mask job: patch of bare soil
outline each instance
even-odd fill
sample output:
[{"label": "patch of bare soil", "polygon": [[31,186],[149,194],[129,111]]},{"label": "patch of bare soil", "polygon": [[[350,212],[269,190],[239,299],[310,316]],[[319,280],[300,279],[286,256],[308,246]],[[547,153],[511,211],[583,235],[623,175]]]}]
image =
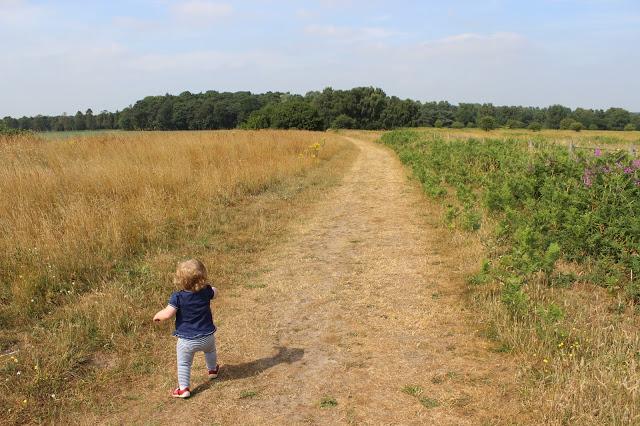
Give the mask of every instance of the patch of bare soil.
[{"label": "patch of bare soil", "polygon": [[[167,396],[174,381],[174,364],[168,363],[165,372],[152,372],[159,377],[151,389],[136,389],[133,401],[104,423],[166,424],[180,422],[191,424],[433,424],[446,425],[520,423],[517,413],[520,406],[514,367],[508,355],[491,352],[490,343],[478,336],[462,298],[464,271],[456,258],[450,237],[439,225],[418,187],[407,179],[406,172],[393,153],[381,145],[350,138],[360,151],[344,181],[295,225],[284,244],[264,255],[245,287],[224,292],[214,305],[218,328],[218,350],[222,367],[219,380],[207,382],[203,359],[198,358],[193,371],[194,396],[188,401],[173,401]],[[174,343],[167,335],[167,359]]]}]

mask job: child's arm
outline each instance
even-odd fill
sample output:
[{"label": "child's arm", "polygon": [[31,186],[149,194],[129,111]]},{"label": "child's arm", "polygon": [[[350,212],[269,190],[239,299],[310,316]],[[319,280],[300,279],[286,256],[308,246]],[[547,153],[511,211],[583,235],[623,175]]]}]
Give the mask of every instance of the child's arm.
[{"label": "child's arm", "polygon": [[175,315],[177,311],[175,307],[168,305],[168,306],[161,310],[156,313],[153,319],[154,322],[160,322],[171,318]]}]

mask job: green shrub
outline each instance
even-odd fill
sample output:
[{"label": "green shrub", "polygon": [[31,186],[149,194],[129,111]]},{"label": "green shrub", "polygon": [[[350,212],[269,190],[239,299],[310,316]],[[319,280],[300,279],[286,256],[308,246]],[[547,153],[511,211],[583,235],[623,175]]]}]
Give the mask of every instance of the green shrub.
[{"label": "green shrub", "polygon": [[522,289],[522,280],[516,277],[513,277],[508,279],[502,289],[501,300],[504,303],[511,314],[516,317],[523,317],[527,315],[529,310],[529,298]]},{"label": "green shrub", "polygon": [[560,122],[560,129],[563,130],[570,130],[572,127],[576,122],[576,121],[568,117],[563,119]]},{"label": "green shrub", "polygon": [[494,118],[490,116],[483,116],[478,119],[478,127],[486,131],[490,131],[496,128],[497,124]]},{"label": "green shrub", "polygon": [[579,122],[573,122],[570,127],[571,130],[578,132],[582,131],[584,128],[583,124]]},{"label": "green shrub", "polygon": [[356,127],[356,120],[351,117],[345,114],[340,114],[342,115],[337,116],[332,123],[331,127],[335,129],[351,129]]},{"label": "green shrub", "polygon": [[[629,297],[636,301],[640,292],[631,285],[630,270],[637,276],[640,271],[640,258],[637,254],[640,243],[640,162],[623,151],[604,154],[580,151],[571,157],[565,147],[540,144],[535,151],[529,151],[526,145],[514,141],[459,139],[444,140],[440,137],[408,131],[386,133],[381,139],[398,152],[401,160],[412,168],[428,195],[440,197],[455,193],[455,199],[449,197],[443,220],[450,226],[472,231],[479,229],[484,214],[498,222],[494,236],[503,253],[496,261],[497,275],[517,276],[527,280],[530,275],[541,273],[547,285],[568,286],[576,279],[574,275],[555,272],[555,264],[561,259],[571,262],[588,262],[589,278],[593,283],[612,289],[628,288]],[[510,305],[522,307],[525,299],[512,285],[505,293]],[[474,279],[482,281],[487,275]]]},{"label": "green shrub", "polygon": [[542,130],[542,124],[536,121],[534,121],[529,124],[528,129],[536,132]]},{"label": "green shrub", "polygon": [[506,127],[510,129],[520,129],[525,127],[524,123],[521,121],[513,119],[509,119],[506,124]]}]

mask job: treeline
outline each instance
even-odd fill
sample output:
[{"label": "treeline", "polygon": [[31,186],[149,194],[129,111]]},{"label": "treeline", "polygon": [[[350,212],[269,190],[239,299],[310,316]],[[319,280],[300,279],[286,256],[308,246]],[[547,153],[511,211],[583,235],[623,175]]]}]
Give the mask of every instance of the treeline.
[{"label": "treeline", "polygon": [[547,108],[463,103],[456,105],[446,102],[422,102],[390,96],[378,88],[361,87],[348,90],[334,90],[330,88],[301,95],[276,92],[257,94],[246,92],[223,93],[214,91],[195,94],[184,92],[179,95],[149,96],[120,111],[113,112],[103,111],[95,115],[91,109],[83,113],[79,111],[73,115],[23,117],[19,118],[5,117],[0,123],[1,128],[40,131],[67,131],[111,129],[132,130],[203,130],[241,128],[255,129],[264,128],[322,130],[331,128],[384,129],[403,127],[496,127],[548,129],[635,130],[640,128],[640,115],[620,108],[600,110],[578,108],[574,110],[560,105],[554,105]]}]

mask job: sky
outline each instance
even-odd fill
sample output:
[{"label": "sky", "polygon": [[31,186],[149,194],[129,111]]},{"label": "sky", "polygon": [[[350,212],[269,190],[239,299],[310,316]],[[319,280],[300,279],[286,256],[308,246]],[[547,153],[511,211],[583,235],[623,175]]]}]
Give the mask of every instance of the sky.
[{"label": "sky", "polygon": [[640,112],[640,0],[412,0],[129,0],[91,1],[0,0],[0,116],[72,113],[90,108],[95,112],[119,110],[148,95],[178,94],[184,91],[279,91],[301,93],[325,88],[346,89],[358,86],[380,86],[387,94],[424,101],[433,100],[543,106],[559,103],[570,107],[605,108],[616,106]]}]

